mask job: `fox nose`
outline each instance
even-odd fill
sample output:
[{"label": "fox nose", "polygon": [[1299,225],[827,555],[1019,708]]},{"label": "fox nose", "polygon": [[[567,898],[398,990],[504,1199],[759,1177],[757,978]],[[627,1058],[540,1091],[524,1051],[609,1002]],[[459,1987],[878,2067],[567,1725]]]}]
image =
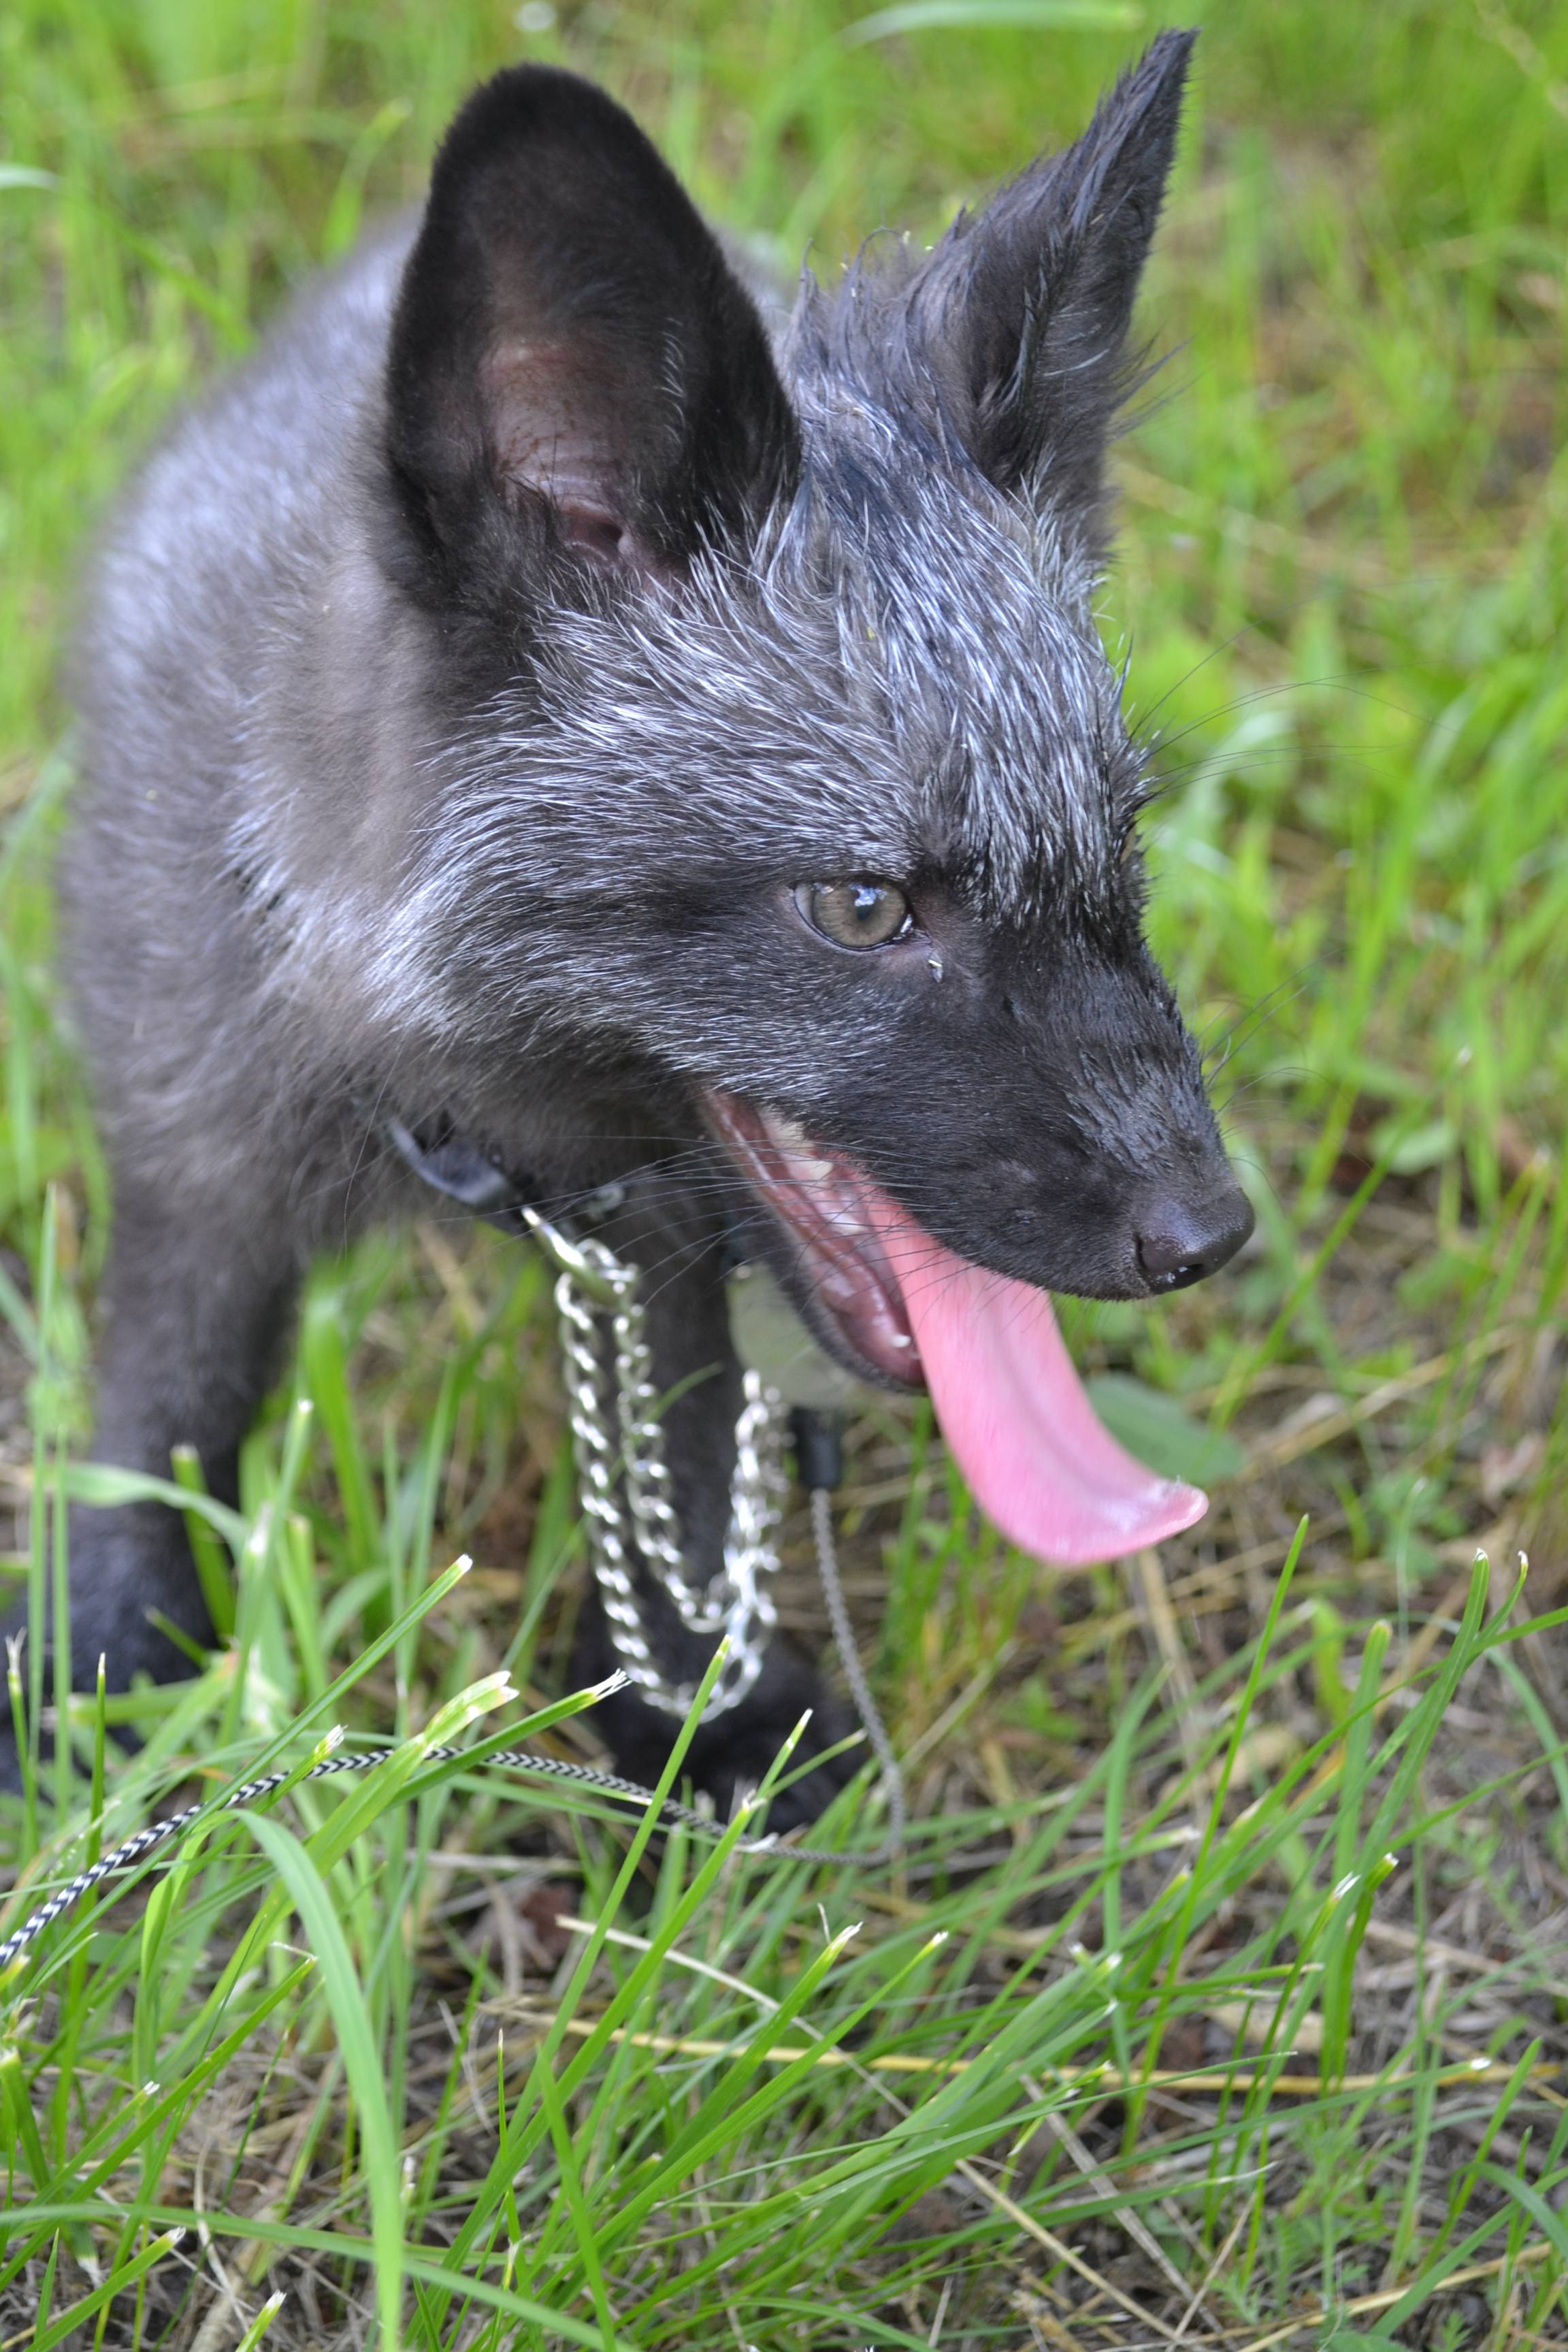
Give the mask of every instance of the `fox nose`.
[{"label": "fox nose", "polygon": [[1151,1230],[1139,1234],[1136,1244],[1139,1265],[1152,1292],[1168,1292],[1190,1286],[1225,1265],[1237,1253],[1253,1231],[1255,1219],[1251,1204],[1238,1187],[1232,1187],[1215,1202],[1196,1209],[1165,1201],[1150,1221]]}]

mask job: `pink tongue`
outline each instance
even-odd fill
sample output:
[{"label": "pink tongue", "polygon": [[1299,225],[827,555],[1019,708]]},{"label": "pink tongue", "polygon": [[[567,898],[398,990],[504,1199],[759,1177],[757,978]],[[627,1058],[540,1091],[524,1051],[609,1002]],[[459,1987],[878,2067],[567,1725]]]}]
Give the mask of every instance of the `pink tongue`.
[{"label": "pink tongue", "polygon": [[941,1427],[975,1498],[1001,1531],[1026,1552],[1057,1564],[1077,1565],[1110,1559],[1160,1540],[1194,1523],[1207,1508],[1207,1497],[1196,1488],[1158,1476],[1122,1450],[1100,1422],[1070,1361],[1046,1292],[980,1269],[944,1248],[880,1193],[867,1202],[897,1278]]}]

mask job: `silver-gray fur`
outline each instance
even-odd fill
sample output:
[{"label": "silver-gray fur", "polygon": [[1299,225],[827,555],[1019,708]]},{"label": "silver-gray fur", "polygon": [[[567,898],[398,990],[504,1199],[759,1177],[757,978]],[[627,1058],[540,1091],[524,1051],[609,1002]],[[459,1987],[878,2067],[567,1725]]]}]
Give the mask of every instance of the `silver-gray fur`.
[{"label": "silver-gray fur", "polygon": [[[741,1375],[727,1337],[721,1274],[737,1247],[767,1260],[828,1347],[868,1370],[806,1281],[800,1255],[714,1139],[714,1090],[782,1114],[862,1168],[946,1245],[1005,1275],[1097,1296],[1147,1295],[1152,1233],[1183,1279],[1227,1253],[1244,1229],[1190,1041],[1142,940],[1134,822],[1145,784],[1092,611],[1106,541],[1105,447],[1136,365],[1131,309],[1169,169],[1192,36],[1163,34],[1074,148],[1033,166],[928,255],[883,239],[831,290],[805,281],[792,323],[775,340],[683,194],[624,113],[572,76],[520,68],[479,91],[452,126],[421,221],[389,229],[305,297],[143,467],[101,550],[75,667],[86,772],[65,877],[70,971],[116,1183],[97,1442],[104,1457],[164,1472],[174,1443],[195,1444],[217,1490],[233,1490],[236,1448],[278,1362],[308,1258],[419,1198],[387,1120],[470,1136],[556,1210],[613,1179],[626,1198],[607,1241],[644,1266],[659,1381],[691,1381],[668,1415],[673,1497],[700,1568],[721,1547]],[[81,1672],[180,1671],[152,1611],[204,1638],[207,1623],[177,1518],[151,1507],[80,1516],[73,1528],[73,1654]],[[807,881],[889,877],[919,913],[920,955],[847,956],[808,933],[790,898]],[[771,1680],[695,1766],[721,1790],[764,1760],[815,1685],[781,1649]],[[618,1700],[617,1751],[647,1768],[662,1736]]]}]

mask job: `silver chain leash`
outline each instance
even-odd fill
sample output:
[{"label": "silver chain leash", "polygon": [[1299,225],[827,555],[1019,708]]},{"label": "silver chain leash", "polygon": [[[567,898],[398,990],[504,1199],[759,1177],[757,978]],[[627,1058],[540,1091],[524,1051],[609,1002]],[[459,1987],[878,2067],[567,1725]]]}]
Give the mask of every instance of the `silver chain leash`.
[{"label": "silver chain leash", "polygon": [[[558,1271],[555,1291],[571,1426],[590,1558],[617,1660],[646,1702],[683,1719],[694,1701],[696,1680],[673,1685],[658,1666],[648,1638],[633,1563],[640,1557],[689,1633],[729,1637],[729,1659],[701,1717],[710,1722],[742,1701],[757,1682],[777,1616],[769,1585],[778,1565],[774,1535],[787,1486],[782,1465],[784,1418],[780,1398],[752,1371],[746,1372],[722,1568],[703,1586],[688,1576],[679,1518],[674,1507],[637,1271],[595,1239],[573,1240],[530,1207],[522,1218]],[[605,1318],[614,1356],[613,1388],[605,1360]]]},{"label": "silver chain leash", "polygon": [[[705,1588],[688,1579],[669,1482],[636,1271],[596,1240],[572,1240],[530,1208],[521,1213],[558,1270],[555,1288],[574,1450],[592,1564],[622,1670],[647,1702],[684,1719],[694,1704],[696,1683],[671,1685],[653,1660],[631,1566],[634,1543],[689,1632],[729,1637],[730,1655],[700,1719],[710,1721],[738,1705],[757,1681],[777,1615],[767,1582],[778,1567],[774,1534],[787,1485],[782,1465],[784,1414],[780,1397],[752,1370],[746,1371],[723,1566]],[[889,1837],[869,1853],[778,1844],[773,1837],[740,1841],[737,1852],[809,1865],[879,1867],[903,1853],[905,1827],[902,1777],[858,1661],[837,1574],[829,1492],[816,1486],[810,1500],[819,1570],[837,1647],[868,1738],[880,1766],[889,1813]],[[91,1891],[212,1814],[267,1798],[290,1776],[285,1769],[244,1783],[214,1804],[195,1804],[143,1829],[62,1886],[0,1945],[0,1979],[22,1958],[44,1930]],[[510,1749],[488,1757],[488,1764],[565,1780],[643,1805],[654,1793],[633,1782],[569,1761]],[[325,1758],[303,1776],[310,1780],[369,1769],[383,1759],[374,1752]],[[710,1839],[723,1833],[713,1821],[666,1798],[660,1816]],[[608,1314],[614,1347],[615,1399],[609,1400],[603,1319]],[[438,1746],[428,1760],[458,1760],[459,1749]]]}]

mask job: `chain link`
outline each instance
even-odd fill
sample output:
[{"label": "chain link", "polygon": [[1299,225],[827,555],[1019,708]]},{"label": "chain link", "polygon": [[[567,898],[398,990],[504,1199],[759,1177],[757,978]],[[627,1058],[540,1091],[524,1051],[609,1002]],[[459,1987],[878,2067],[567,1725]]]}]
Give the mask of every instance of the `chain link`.
[{"label": "chain link", "polygon": [[[640,1558],[689,1633],[729,1636],[730,1658],[704,1711],[706,1722],[736,1706],[756,1684],[777,1617],[768,1583],[778,1564],[773,1538],[784,1493],[782,1401],[752,1370],[746,1372],[722,1568],[705,1585],[695,1584],[687,1572],[682,1534],[674,1506],[637,1273],[595,1239],[570,1239],[531,1210],[528,1224],[559,1269],[555,1290],[570,1419],[590,1557],[616,1657],[647,1702],[683,1718],[695,1697],[696,1679],[675,1685],[662,1673],[653,1654],[635,1574]],[[605,1361],[613,1349],[614,1384]]]}]

